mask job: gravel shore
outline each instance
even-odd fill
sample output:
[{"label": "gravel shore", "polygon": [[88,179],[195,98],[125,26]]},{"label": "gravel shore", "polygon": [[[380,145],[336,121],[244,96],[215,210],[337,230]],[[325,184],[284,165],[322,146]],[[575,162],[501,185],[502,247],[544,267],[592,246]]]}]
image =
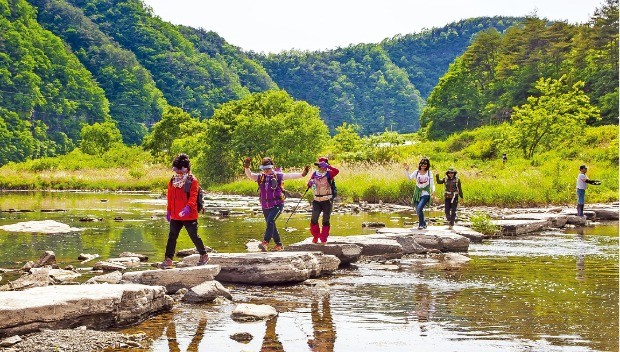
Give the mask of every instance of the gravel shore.
[{"label": "gravel shore", "polygon": [[127,335],[115,332],[90,330],[79,328],[76,329],[48,330],[21,336],[22,341],[6,348],[0,348],[1,351],[14,352],[55,352],[59,351],[68,352],[90,352],[114,349],[125,349],[135,351],[146,350],[147,340],[145,334]]}]

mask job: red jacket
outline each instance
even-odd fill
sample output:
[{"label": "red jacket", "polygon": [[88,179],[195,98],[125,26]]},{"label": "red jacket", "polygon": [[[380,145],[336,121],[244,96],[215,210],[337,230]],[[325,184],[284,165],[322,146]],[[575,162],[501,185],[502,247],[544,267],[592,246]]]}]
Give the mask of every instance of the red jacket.
[{"label": "red jacket", "polygon": [[[198,195],[199,183],[195,176],[191,175],[192,179],[189,195],[189,200],[184,186],[179,188],[173,186],[171,180],[168,185],[167,200],[167,211],[169,211],[173,220],[178,220],[189,221],[198,219],[198,214],[196,200]],[[187,204],[190,208],[190,211],[188,215],[180,218],[179,213]]]}]

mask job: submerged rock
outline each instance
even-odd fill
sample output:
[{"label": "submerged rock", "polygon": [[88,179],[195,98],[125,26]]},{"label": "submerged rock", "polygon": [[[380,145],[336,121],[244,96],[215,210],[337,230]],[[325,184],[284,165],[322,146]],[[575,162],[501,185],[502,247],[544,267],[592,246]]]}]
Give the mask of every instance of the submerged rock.
[{"label": "submerged rock", "polygon": [[230,338],[235,341],[242,343],[249,343],[253,338],[253,337],[250,333],[244,332],[240,333],[237,333],[230,335]]},{"label": "submerged rock", "polygon": [[16,224],[0,226],[0,229],[11,232],[27,232],[47,234],[64,233],[68,233],[82,231],[82,229],[78,228],[74,228],[68,225],[52,220],[43,220],[41,221],[29,221],[17,223]]}]

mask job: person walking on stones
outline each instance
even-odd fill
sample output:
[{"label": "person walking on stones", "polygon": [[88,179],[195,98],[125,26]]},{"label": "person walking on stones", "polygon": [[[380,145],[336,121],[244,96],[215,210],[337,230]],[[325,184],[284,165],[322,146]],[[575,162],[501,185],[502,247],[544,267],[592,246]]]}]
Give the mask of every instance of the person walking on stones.
[{"label": "person walking on stones", "polygon": [[584,214],[585,197],[585,193],[587,186],[587,184],[600,185],[602,181],[592,179],[592,180],[588,178],[586,174],[587,170],[586,164],[579,167],[580,172],[577,177],[576,187],[577,199],[577,215],[583,218]]},{"label": "person walking on stones", "polygon": [[[314,171],[306,186],[312,189],[314,197],[312,204],[312,213],[310,223],[310,232],[313,237],[312,242],[317,243],[320,238],[321,243],[326,243],[330,230],[330,220],[333,204],[333,198],[332,185],[335,176],[339,173],[338,169],[330,165],[326,157],[321,157],[314,165],[318,167],[318,170]],[[322,225],[322,229],[319,225],[319,216],[323,212]]]},{"label": "person walking on stones", "polygon": [[428,158],[422,158],[419,163],[418,169],[410,173],[410,166],[406,163],[402,165],[405,167],[407,177],[411,180],[415,179],[416,183],[413,194],[412,202],[419,219],[419,224],[418,229],[427,229],[427,224],[424,217],[423,209],[430,201],[435,189],[432,173],[430,170],[431,165]]},{"label": "person walking on stones", "polygon": [[452,229],[455,223],[457,206],[458,206],[458,198],[463,198],[461,183],[460,179],[457,176],[457,171],[450,167],[446,172],[446,177],[440,179],[437,173],[435,177],[437,184],[445,184],[444,197],[445,213],[447,221],[449,225],[449,229]]},{"label": "person walking on stones", "polygon": [[[197,199],[199,192],[199,180],[190,172],[191,168],[190,160],[186,154],[180,154],[173,160],[172,169],[175,173],[168,184],[167,195],[167,210],[166,219],[170,224],[170,228],[166,247],[165,258],[163,262],[159,264],[159,268],[168,269],[173,267],[173,258],[175,253],[177,240],[181,230],[184,226],[200,255],[197,265],[205,265],[208,261],[208,255],[202,239],[198,236],[198,218]],[[189,183],[189,193],[187,189],[186,183]]]},{"label": "person walking on stones", "polygon": [[244,168],[246,176],[250,179],[258,183],[259,195],[262,210],[266,224],[266,229],[264,233],[263,240],[258,247],[264,252],[268,251],[269,242],[273,239],[275,244],[272,250],[277,251],[283,250],[283,246],[276,225],[276,220],[282,212],[284,204],[284,199],[283,180],[302,178],[306,176],[309,170],[309,165],[305,166],[303,173],[288,173],[276,172],[273,160],[267,156],[261,160],[260,173],[252,173],[250,169],[251,158],[246,157],[244,161]]}]

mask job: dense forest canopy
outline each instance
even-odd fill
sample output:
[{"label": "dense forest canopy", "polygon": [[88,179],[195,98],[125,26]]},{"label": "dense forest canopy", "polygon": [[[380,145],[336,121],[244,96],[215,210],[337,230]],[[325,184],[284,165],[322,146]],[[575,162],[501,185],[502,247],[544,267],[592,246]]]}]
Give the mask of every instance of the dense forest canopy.
[{"label": "dense forest canopy", "polygon": [[540,79],[562,80],[569,88],[582,81],[576,96],[583,92],[598,114],[588,114],[585,123],[592,125],[618,123],[618,0],[606,0],[586,24],[576,25],[535,18],[490,17],[469,19],[413,34],[396,35],[379,43],[353,44],[347,47],[320,52],[292,51],[268,55],[244,52],[214,32],[166,23],[139,0],[0,0],[0,164],[68,153],[82,144],[85,126],[95,126],[94,131],[102,129],[116,140],[118,131],[125,145],[141,145],[157,155],[166,155],[176,148],[173,140],[157,140],[153,128],[168,115],[202,125],[225,103],[242,101],[252,95],[282,89],[293,101],[306,101],[314,107],[333,136],[341,126],[349,126],[364,136],[388,131],[413,132],[422,126],[425,137],[439,138],[464,129],[510,121],[514,111],[543,111],[524,107],[530,97],[539,98],[542,93],[535,86]]}]

